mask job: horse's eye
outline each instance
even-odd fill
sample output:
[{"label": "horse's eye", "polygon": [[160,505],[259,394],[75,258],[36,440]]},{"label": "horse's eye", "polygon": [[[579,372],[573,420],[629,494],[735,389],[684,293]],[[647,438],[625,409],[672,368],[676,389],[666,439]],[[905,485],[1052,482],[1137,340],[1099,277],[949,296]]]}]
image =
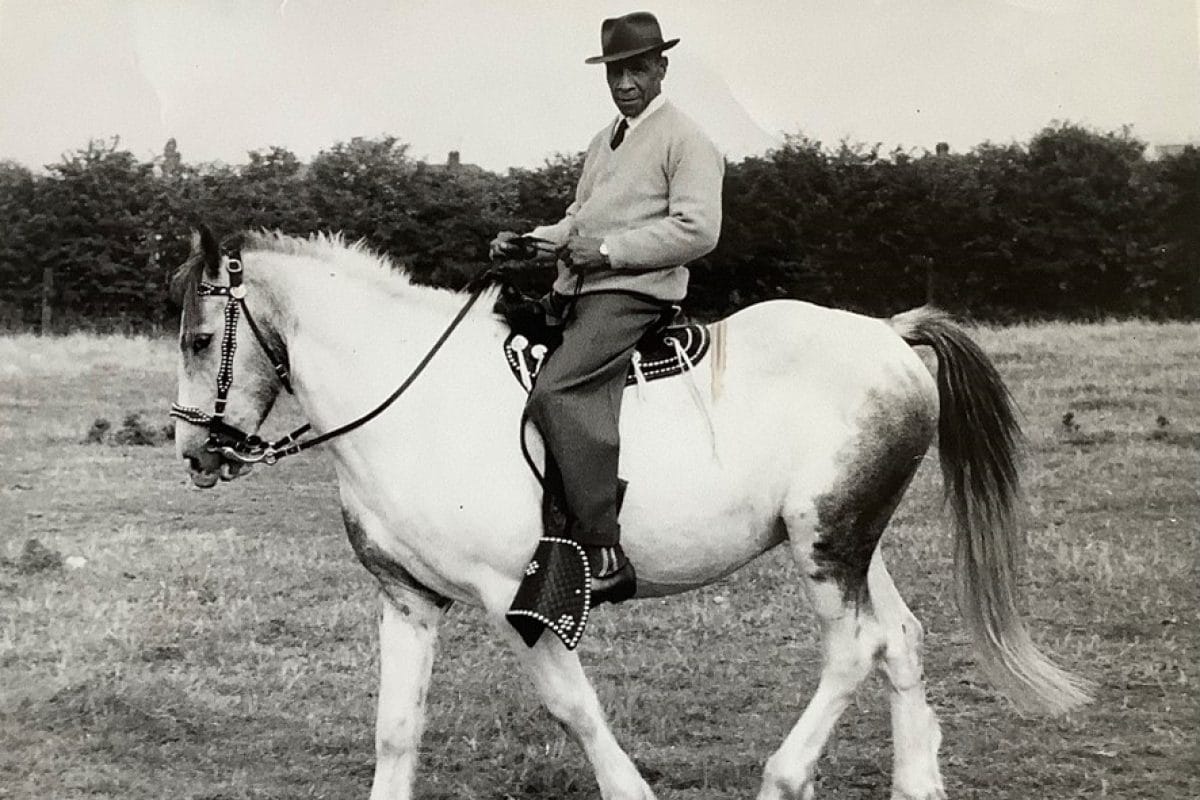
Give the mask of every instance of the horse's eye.
[{"label": "horse's eye", "polygon": [[208,348],[212,340],[212,334],[196,334],[192,340],[191,348],[194,355],[198,355]]}]

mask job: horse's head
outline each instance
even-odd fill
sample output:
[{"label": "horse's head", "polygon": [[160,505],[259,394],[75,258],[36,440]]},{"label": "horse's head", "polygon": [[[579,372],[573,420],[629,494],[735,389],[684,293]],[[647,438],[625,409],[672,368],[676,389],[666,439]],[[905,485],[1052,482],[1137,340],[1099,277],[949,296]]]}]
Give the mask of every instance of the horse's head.
[{"label": "horse's head", "polygon": [[248,293],[239,248],[226,246],[224,250],[209,229],[203,227],[193,235],[192,252],[173,279],[173,295],[182,308],[179,337],[178,394],[171,413],[176,419],[176,444],[179,455],[188,462],[192,482],[203,489],[238,476],[247,465],[262,458],[264,443],[255,435],[282,387],[288,388],[283,346],[273,330],[262,323],[269,315],[269,298]]}]

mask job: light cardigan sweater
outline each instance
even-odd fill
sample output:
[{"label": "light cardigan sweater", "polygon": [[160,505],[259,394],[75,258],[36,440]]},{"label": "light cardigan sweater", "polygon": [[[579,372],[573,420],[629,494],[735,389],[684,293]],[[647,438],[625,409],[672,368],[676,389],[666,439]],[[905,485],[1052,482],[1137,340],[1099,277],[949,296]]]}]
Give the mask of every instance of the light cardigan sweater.
[{"label": "light cardigan sweater", "polygon": [[[721,193],[724,170],[723,157],[697,124],[667,101],[651,104],[627,130],[623,143],[614,151],[609,146],[615,125],[606,125],[589,145],[575,199],[560,222],[535,228],[532,234],[562,246],[572,232],[603,240],[609,253],[610,268],[588,273],[579,289],[582,293],[617,290],[635,291],[674,303],[685,297],[689,274],[685,264],[710,252],[717,244],[721,222]],[[579,279],[560,263],[554,291],[569,295],[576,292]]]}]

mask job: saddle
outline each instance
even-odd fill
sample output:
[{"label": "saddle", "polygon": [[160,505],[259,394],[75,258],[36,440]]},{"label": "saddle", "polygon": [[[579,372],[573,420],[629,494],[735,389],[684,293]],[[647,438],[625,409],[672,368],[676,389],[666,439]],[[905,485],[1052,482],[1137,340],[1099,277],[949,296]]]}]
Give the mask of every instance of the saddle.
[{"label": "saddle", "polygon": [[[495,305],[494,311],[509,325],[510,332],[503,345],[503,352],[513,375],[527,393],[531,390],[545,361],[561,343],[567,299],[554,295],[538,299],[526,296],[510,285],[505,285]],[[631,386],[678,375],[691,369],[705,357],[710,345],[710,334],[706,326],[693,323],[677,323],[681,313],[679,305],[664,305],[663,313],[658,320],[637,343],[625,384]]]}]

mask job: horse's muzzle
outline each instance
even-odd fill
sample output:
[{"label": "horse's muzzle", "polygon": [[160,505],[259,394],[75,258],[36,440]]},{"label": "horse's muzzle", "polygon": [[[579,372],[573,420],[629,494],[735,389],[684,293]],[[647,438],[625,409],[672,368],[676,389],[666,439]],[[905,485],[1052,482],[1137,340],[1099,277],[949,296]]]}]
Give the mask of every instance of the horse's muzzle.
[{"label": "horse's muzzle", "polygon": [[191,456],[187,457],[190,479],[196,487],[204,489],[212,488],[220,481],[231,481],[250,471],[251,465],[240,461],[228,460],[217,453],[208,452],[203,457]]}]

